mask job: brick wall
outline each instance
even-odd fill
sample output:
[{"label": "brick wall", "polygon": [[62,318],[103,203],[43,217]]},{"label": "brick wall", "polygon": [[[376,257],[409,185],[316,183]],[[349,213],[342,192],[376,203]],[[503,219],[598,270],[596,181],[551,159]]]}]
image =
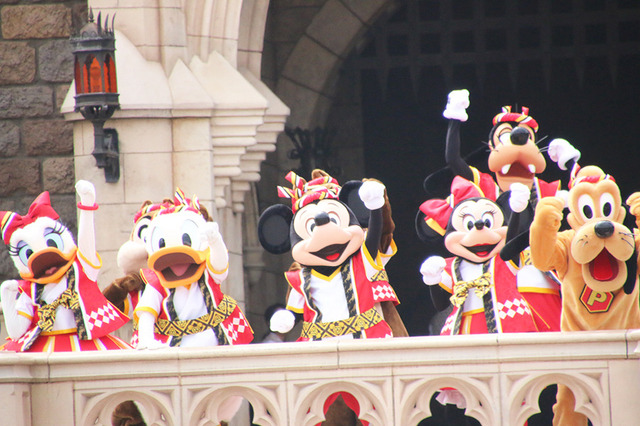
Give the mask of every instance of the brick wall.
[{"label": "brick wall", "polygon": [[[86,22],[87,6],[85,0],[40,2],[11,0],[0,0],[0,210],[9,210],[24,214],[35,197],[43,191],[50,191],[53,206],[60,215],[63,222],[69,226],[75,234],[76,222],[74,179],[72,126],[65,122],[59,111],[72,79],[73,59],[68,38]],[[0,280],[17,277],[17,273],[5,249],[0,248]]]}]

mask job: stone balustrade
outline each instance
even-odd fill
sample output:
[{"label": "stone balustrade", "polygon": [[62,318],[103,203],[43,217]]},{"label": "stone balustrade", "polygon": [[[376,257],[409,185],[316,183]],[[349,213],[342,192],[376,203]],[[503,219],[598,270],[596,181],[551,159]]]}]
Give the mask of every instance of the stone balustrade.
[{"label": "stone balustrade", "polygon": [[218,409],[228,396],[241,395],[253,405],[255,423],[263,425],[314,425],[323,419],[322,409],[325,398],[337,391],[346,391],[356,397],[360,405],[360,417],[374,425],[415,425],[431,415],[429,401],[434,392],[445,386],[456,387],[466,399],[468,416],[476,418],[483,425],[522,425],[528,417],[538,412],[538,395],[549,384],[567,384],[576,396],[577,410],[588,415],[594,426],[633,425],[640,419],[640,330],[596,332],[417,337],[360,341],[334,341],[253,345],[225,347],[84,353],[30,354],[0,353],[0,421],[11,418],[14,425],[109,425],[111,413],[120,402],[135,399],[148,425],[218,425]]}]

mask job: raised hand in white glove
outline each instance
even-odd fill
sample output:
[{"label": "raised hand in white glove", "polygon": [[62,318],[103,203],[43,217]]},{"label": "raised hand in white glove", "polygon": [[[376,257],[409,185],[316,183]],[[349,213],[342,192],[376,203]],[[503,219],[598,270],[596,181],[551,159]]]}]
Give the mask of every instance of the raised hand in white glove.
[{"label": "raised hand in white glove", "polygon": [[364,204],[367,209],[372,210],[376,210],[383,207],[385,203],[384,193],[385,187],[382,183],[375,181],[365,181],[361,186],[358,191],[360,197]]},{"label": "raised hand in white glove", "polygon": [[215,222],[206,222],[201,228],[200,232],[205,241],[209,244],[207,245],[212,246],[219,241],[223,239],[219,230],[219,225]]},{"label": "raised hand in white glove", "polygon": [[270,320],[270,330],[274,332],[283,333],[287,333],[294,327],[295,323],[295,315],[289,310],[284,309],[275,312],[272,316]]},{"label": "raised hand in white glove", "polygon": [[463,122],[467,121],[468,117],[466,110],[470,105],[469,96],[469,91],[465,89],[460,90],[455,90],[449,93],[447,105],[443,112],[443,116],[448,119],[457,120]]},{"label": "raised hand in white glove", "polygon": [[512,211],[518,213],[522,212],[526,208],[529,203],[530,195],[530,188],[522,183],[516,182],[510,185],[510,192],[509,205]]},{"label": "raised hand in white glove", "polygon": [[76,191],[79,196],[81,205],[90,207],[95,205],[96,195],[95,187],[91,182],[84,180],[78,180],[75,186]]},{"label": "raised hand in white glove", "polygon": [[557,138],[552,140],[549,144],[548,154],[552,161],[556,162],[561,170],[567,170],[567,163],[572,160],[577,163],[582,153],[571,144],[571,143],[564,139],[560,138]]},{"label": "raised hand in white glove", "polygon": [[439,256],[431,256],[424,261],[420,267],[420,271],[423,277],[423,281],[425,284],[430,286],[437,285],[443,281],[443,272],[446,265],[446,262],[444,258]]}]

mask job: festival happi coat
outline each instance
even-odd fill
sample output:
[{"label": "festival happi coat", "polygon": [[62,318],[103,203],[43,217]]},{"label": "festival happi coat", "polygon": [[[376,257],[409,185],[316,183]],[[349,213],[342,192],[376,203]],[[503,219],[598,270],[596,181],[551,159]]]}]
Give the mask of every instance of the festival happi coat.
[{"label": "festival happi coat", "polygon": [[98,206],[95,202],[95,189],[89,181],[78,181],[76,189],[80,197],[79,207],[78,241],[76,245],[70,232],[59,220],[58,215],[51,206],[48,191],[38,196],[24,216],[14,212],[0,212],[2,237],[9,249],[10,255],[22,279],[2,282],[2,303],[9,340],[1,349],[22,352],[88,351],[131,348],[128,344],[110,334],[128,321],[128,317],[111,304],[101,293],[96,283],[101,261],[95,250],[94,213]]}]

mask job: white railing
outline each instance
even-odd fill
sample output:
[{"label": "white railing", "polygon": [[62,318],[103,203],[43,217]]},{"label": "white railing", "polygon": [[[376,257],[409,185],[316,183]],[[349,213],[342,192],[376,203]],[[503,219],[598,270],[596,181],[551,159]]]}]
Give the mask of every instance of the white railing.
[{"label": "white railing", "polygon": [[550,384],[565,384],[574,391],[578,411],[587,415],[595,426],[637,425],[640,420],[640,330],[596,332],[413,337],[407,338],[250,345],[246,346],[91,353],[24,354],[0,353],[0,424],[25,425],[111,425],[110,417],[118,403],[135,399],[148,425],[218,425],[218,408],[227,397],[239,394],[252,404],[257,425],[314,425],[323,420],[322,405],[327,397],[337,391],[346,391],[356,397],[360,405],[360,418],[374,425],[413,425],[430,416],[429,400],[435,391],[446,386],[455,387],[465,396],[468,414],[485,426],[504,425],[522,425],[527,418],[537,412],[540,392]]}]

